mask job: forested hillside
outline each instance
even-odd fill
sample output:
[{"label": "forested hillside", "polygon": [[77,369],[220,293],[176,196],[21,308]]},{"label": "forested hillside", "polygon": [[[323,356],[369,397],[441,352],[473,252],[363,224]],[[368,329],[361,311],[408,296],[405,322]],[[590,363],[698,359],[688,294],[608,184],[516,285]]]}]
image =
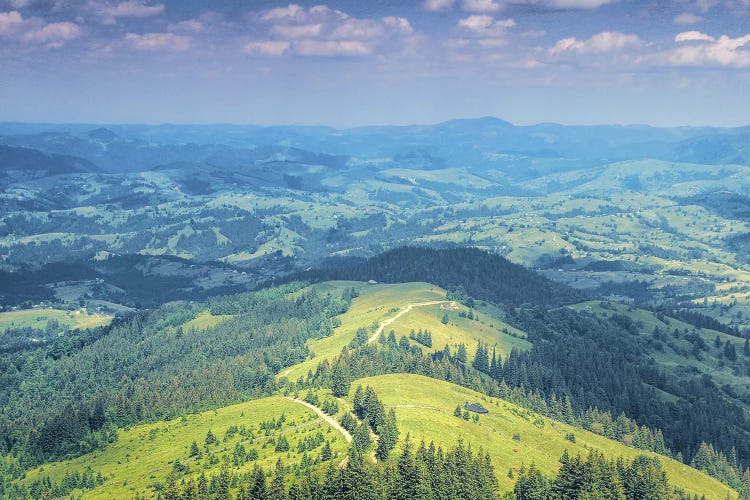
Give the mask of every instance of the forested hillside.
[{"label": "forested hillside", "polygon": [[[434,250],[419,248],[404,248],[391,251],[362,263],[338,266],[308,275],[320,279],[330,278],[393,281],[432,281],[453,292],[452,296],[470,304],[476,299],[511,305],[506,310],[506,321],[527,333],[533,347],[530,351],[514,353],[492,373],[488,364],[480,370],[513,387],[520,387],[537,392],[544,398],[569,399],[579,415],[591,407],[617,414],[623,413],[643,425],[662,429],[667,446],[690,461],[703,441],[711,443],[726,454],[736,456],[738,463],[745,467],[750,464],[750,421],[747,416],[749,401],[732,399],[723,394],[710,375],[682,373],[678,376],[662,368],[653,360],[654,347],[642,344],[635,336],[636,321],[625,315],[597,316],[558,306],[580,300],[579,292],[549,281],[500,257],[473,249]],[[748,363],[736,358],[725,362],[736,363],[739,370],[748,370]],[[720,427],[713,424],[718,420],[724,424]],[[742,375],[748,381],[750,371]],[[678,332],[678,336],[690,334]]]},{"label": "forested hillside", "polygon": [[323,270],[300,274],[301,278],[320,280],[336,279],[365,281],[372,280],[385,283],[422,281],[436,284],[454,292],[452,297],[458,300],[465,300],[471,297],[478,298],[497,304],[520,306],[526,304],[557,306],[582,300],[585,296],[579,291],[545,278],[500,256],[474,248],[460,248],[437,250],[424,247],[401,247],[381,254],[356,264],[349,264],[345,261],[338,263],[334,260]]},{"label": "forested hillside", "polygon": [[[347,309],[348,303],[340,297],[307,292],[293,298],[288,295],[301,287],[290,285],[258,292],[212,299],[203,307],[183,303],[164,306],[154,311],[137,313],[95,330],[75,332],[52,343],[2,355],[2,383],[0,387],[2,450],[17,459],[23,467],[92,451],[117,438],[116,428],[146,421],[159,420],[269,394],[276,389],[275,374],[283,368],[304,360],[308,353],[305,341],[329,335],[335,325],[334,317]],[[205,327],[184,327],[206,308],[223,321],[207,322]]]}]

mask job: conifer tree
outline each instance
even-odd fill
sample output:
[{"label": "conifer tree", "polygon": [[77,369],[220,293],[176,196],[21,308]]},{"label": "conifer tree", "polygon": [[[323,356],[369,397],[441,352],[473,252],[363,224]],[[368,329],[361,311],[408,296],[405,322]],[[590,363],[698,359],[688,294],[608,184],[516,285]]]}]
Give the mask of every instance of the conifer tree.
[{"label": "conifer tree", "polygon": [[201,453],[196,441],[193,441],[190,447],[189,457],[200,457]]},{"label": "conifer tree", "polygon": [[333,367],[331,375],[331,388],[332,392],[335,397],[343,397],[348,395],[351,383],[351,376],[348,364],[344,357],[340,357]]},{"label": "conifer tree", "polygon": [[256,464],[252,472],[251,479],[251,484],[249,492],[250,498],[260,500],[268,500],[268,490],[264,471]]},{"label": "conifer tree", "polygon": [[284,468],[280,458],[278,459],[275,468],[275,474],[269,490],[269,494],[268,496],[269,500],[286,500],[287,498],[284,480]]},{"label": "conifer tree", "polygon": [[367,450],[370,446],[371,442],[369,431],[370,431],[369,426],[366,422],[361,422],[357,427],[353,435],[352,441],[354,446],[359,452],[363,452]]},{"label": "conifer tree", "polygon": [[354,414],[360,418],[364,418],[365,413],[364,400],[364,392],[362,386],[358,385],[355,390],[352,401]]},{"label": "conifer tree", "polygon": [[210,429],[209,429],[206,434],[205,441],[206,446],[213,444],[218,443],[217,439]]},{"label": "conifer tree", "polygon": [[330,447],[330,444],[327,440],[321,452],[320,457],[321,462],[330,460],[332,457],[332,451]]},{"label": "conifer tree", "polygon": [[393,408],[391,408],[383,424],[378,429],[379,438],[376,453],[377,458],[381,460],[387,459],[390,452],[395,446],[397,442],[399,433],[397,426],[395,412]]}]

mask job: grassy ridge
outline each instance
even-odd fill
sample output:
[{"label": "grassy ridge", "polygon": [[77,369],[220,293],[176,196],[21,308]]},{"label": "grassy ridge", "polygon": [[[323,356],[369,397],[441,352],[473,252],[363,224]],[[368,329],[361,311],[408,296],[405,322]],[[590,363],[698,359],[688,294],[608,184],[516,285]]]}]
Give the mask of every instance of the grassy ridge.
[{"label": "grassy ridge", "polygon": [[[498,354],[507,356],[513,348],[524,350],[530,348],[531,344],[523,338],[525,333],[511,326],[499,319],[477,311],[472,312],[479,320],[473,320],[459,316],[459,311],[467,312],[467,308],[459,306],[454,310],[446,310],[438,304],[416,308],[399,318],[386,328],[387,331],[394,329],[397,340],[402,335],[408,336],[411,331],[429,330],[432,336],[433,344],[432,349],[421,346],[423,350],[431,352],[440,350],[447,344],[454,350],[460,342],[465,344],[469,352],[469,359],[473,359],[477,342],[480,341],[496,349]],[[441,322],[443,314],[447,314],[449,319],[447,325]],[[511,331],[515,336],[510,336]]]},{"label": "grassy ridge", "polygon": [[[333,454],[343,456],[348,446],[342,435],[337,432],[310,410],[281,396],[273,396],[197,414],[164,422],[141,425],[119,431],[119,439],[105,449],[72,460],[48,464],[28,472],[26,482],[48,475],[53,482],[61,481],[66,471],[83,471],[87,466],[105,476],[107,482],[93,490],[83,492],[83,498],[93,499],[131,498],[140,493],[151,499],[152,487],[157,483],[164,484],[176,458],[189,467],[193,476],[205,470],[208,477],[219,472],[221,463],[231,458],[235,443],[242,442],[247,449],[256,448],[259,458],[234,469],[239,472],[251,470],[256,463],[270,470],[278,458],[288,462],[299,462],[302,456],[296,453],[297,443],[306,437],[322,432],[326,440],[330,440]],[[259,428],[260,422],[279,418],[283,413],[286,417],[284,424],[269,436]],[[276,453],[272,444],[264,447],[264,443],[282,434],[290,443],[290,453]],[[217,460],[215,464],[208,464],[209,454],[205,452],[204,441],[209,428],[219,440],[219,444],[210,446],[211,453]],[[224,441],[225,432],[232,426],[244,426],[254,433],[254,439],[238,434]],[[195,440],[203,452],[201,461],[189,457],[190,445]],[[308,453],[314,458],[320,452],[319,448]]]},{"label": "grassy ridge", "polygon": [[445,291],[439,287],[426,283],[382,284],[374,285],[353,281],[335,281],[314,285],[316,289],[322,293],[341,294],[346,288],[355,288],[361,295],[353,300],[350,309],[339,317],[341,324],[330,337],[309,341],[307,344],[313,354],[311,358],[279,374],[295,382],[300,376],[305,377],[310,369],[314,371],[318,364],[325,359],[331,360],[354,339],[357,328],[362,327],[368,328],[394,315],[397,309],[408,304],[445,299]]},{"label": "grassy ridge", "polygon": [[[566,448],[573,454],[580,453],[585,456],[589,448],[599,449],[609,458],[621,456],[631,458],[639,454],[658,455],[629,447],[595,434],[554,421],[502,400],[490,398],[460,386],[417,375],[398,374],[373,377],[357,381],[353,386],[359,384],[372,386],[385,405],[395,407],[402,439],[408,433],[416,440],[432,441],[448,448],[460,437],[475,449],[482,447],[490,453],[502,491],[512,490],[516,480],[508,477],[509,468],[517,473],[521,465],[534,463],[547,475],[557,471],[559,458]],[[737,498],[734,491],[705,474],[667,457],[659,456],[670,482],[691,494],[706,495],[707,499]],[[456,405],[468,402],[481,402],[491,413],[481,416],[478,424],[452,416]],[[568,433],[575,433],[575,444],[565,438]],[[519,434],[520,440],[513,440],[514,434]]]}]

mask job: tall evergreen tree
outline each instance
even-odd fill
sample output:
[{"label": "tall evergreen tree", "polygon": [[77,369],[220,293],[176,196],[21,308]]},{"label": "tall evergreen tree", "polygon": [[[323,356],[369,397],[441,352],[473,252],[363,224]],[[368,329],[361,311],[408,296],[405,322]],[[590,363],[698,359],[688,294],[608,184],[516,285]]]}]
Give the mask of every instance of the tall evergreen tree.
[{"label": "tall evergreen tree", "polygon": [[260,500],[268,500],[268,490],[264,471],[256,464],[251,475],[251,484],[249,492],[250,498]]},{"label": "tall evergreen tree", "polygon": [[278,459],[275,468],[275,474],[268,493],[269,500],[287,500],[287,497],[284,479],[285,471],[281,459]]},{"label": "tall evergreen tree", "polygon": [[338,358],[337,362],[334,364],[331,375],[331,388],[332,392],[335,397],[343,397],[348,395],[351,383],[351,376],[348,364],[344,356]]},{"label": "tall evergreen tree", "polygon": [[362,453],[366,451],[369,447],[371,443],[370,434],[370,430],[369,425],[365,422],[361,422],[357,427],[352,437],[352,442],[354,446],[358,451]]}]

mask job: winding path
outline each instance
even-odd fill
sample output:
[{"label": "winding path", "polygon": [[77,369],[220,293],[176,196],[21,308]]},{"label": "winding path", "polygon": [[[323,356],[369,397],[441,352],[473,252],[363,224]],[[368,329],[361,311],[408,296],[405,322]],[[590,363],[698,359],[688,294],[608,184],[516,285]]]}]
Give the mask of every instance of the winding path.
[{"label": "winding path", "polygon": [[431,301],[419,303],[412,303],[405,306],[395,315],[392,317],[382,321],[378,328],[368,340],[368,344],[376,341],[378,337],[383,331],[385,327],[393,323],[399,318],[410,311],[415,307],[419,307],[449,303],[452,301],[442,300],[440,301]]},{"label": "winding path", "polygon": [[286,399],[305,406],[312,410],[320,417],[330,425],[341,433],[344,437],[347,442],[350,443],[352,442],[352,437],[350,433],[337,421],[331,416],[325,413],[319,408],[305,401],[286,396]]}]

